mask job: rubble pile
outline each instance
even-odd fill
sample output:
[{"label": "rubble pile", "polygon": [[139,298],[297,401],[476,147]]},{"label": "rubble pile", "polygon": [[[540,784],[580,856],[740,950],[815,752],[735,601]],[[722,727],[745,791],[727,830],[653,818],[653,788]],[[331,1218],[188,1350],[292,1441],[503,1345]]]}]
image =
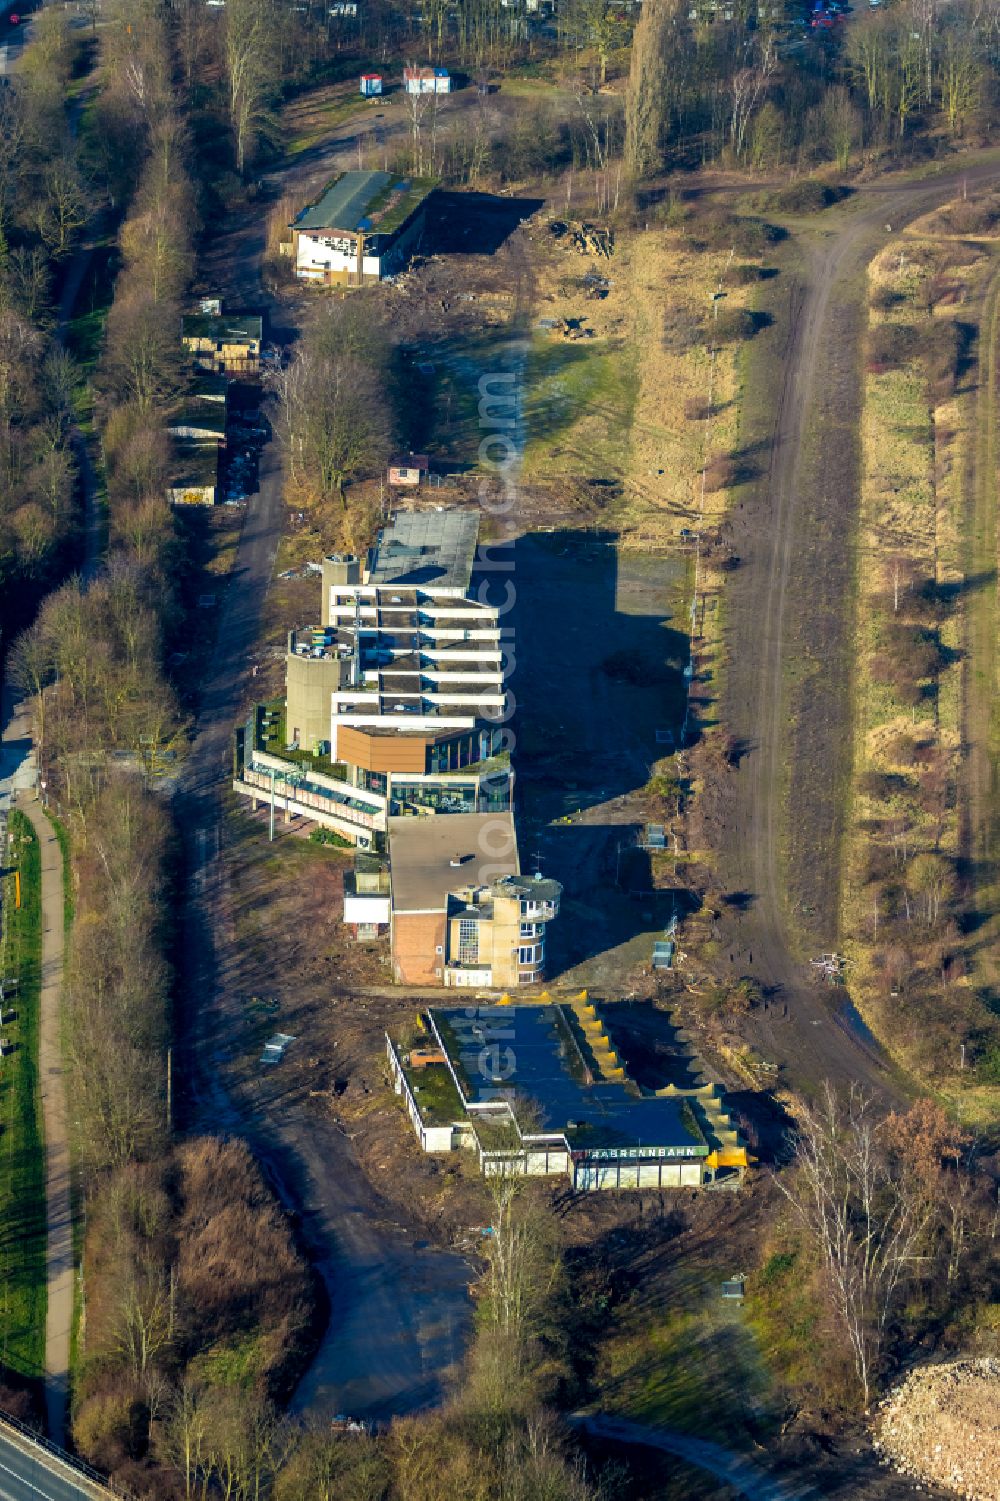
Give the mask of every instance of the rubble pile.
[{"label": "rubble pile", "polygon": [[901,1473],[948,1488],[967,1501],[996,1501],[1000,1496],[1000,1360],[992,1358],[962,1360],[916,1369],[880,1403],[874,1426],[874,1447],[884,1460]]}]

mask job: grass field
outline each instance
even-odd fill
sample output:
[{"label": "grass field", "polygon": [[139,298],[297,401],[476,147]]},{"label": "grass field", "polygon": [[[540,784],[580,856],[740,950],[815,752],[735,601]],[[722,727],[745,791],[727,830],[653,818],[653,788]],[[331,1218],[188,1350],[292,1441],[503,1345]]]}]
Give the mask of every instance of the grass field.
[{"label": "grass field", "polygon": [[49,811],[47,815],[55,833],[62,857],[64,890],[64,923],[67,934],[71,928],[74,914],[74,906],[71,875],[71,848],[69,831],[64,823]]},{"label": "grass field", "polygon": [[[13,856],[3,880],[5,923],[2,974],[18,982],[13,1004],[18,1020],[3,1031],[4,1038],[15,1043],[15,1050],[0,1062],[0,1331],[0,1364],[25,1376],[38,1376],[43,1370],[46,1306],[44,1165],[38,1074],[39,1003],[41,972],[40,847],[26,816],[14,811],[9,822]],[[21,906],[16,907],[15,872],[20,876]]]},{"label": "grass field", "polygon": [[[864,381],[862,481],[858,554],[854,747],[842,917],[854,997],[868,1024],[892,1051],[925,1077],[944,1078],[958,1065],[959,1057],[944,1059],[922,1029],[899,1025],[897,999],[912,980],[887,978],[887,964],[914,972],[914,985],[928,962],[924,952],[935,936],[910,923],[913,859],[924,854],[954,865],[961,853],[960,757],[964,731],[964,664],[968,601],[965,564],[966,495],[977,416],[975,382],[958,378],[953,389],[935,387],[928,374],[927,339],[963,329],[975,320],[992,261],[985,247],[955,247],[920,221],[886,247],[869,268],[869,358]],[[904,691],[897,673],[884,671],[895,630],[933,632],[940,653],[912,690]],[[919,349],[887,361],[870,358],[889,336],[923,340]],[[880,848],[893,865],[888,885],[871,877]],[[903,930],[887,940],[886,921],[901,903],[907,916]],[[964,1011],[960,980],[950,1005]]]}]

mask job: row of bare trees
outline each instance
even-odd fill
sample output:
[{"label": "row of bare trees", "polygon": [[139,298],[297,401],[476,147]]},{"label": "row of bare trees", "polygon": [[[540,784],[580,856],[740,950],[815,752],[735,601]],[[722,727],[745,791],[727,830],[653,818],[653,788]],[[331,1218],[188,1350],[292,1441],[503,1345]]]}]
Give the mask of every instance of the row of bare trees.
[{"label": "row of bare trees", "polygon": [[976,1166],[975,1145],[935,1103],[921,1099],[903,1114],[881,1112],[873,1099],[855,1086],[839,1093],[827,1083],[815,1103],[799,1107],[794,1166],[775,1179],[818,1264],[821,1287],[849,1353],[862,1407],[868,1408],[890,1356],[898,1359],[900,1323],[907,1300],[917,1300],[929,1318],[946,1323],[974,1293],[966,1281],[968,1266],[995,1261],[996,1207]]},{"label": "row of bare trees", "polygon": [[65,106],[65,92],[75,56],[62,12],[49,9],[38,17],[16,80],[7,80],[0,96],[0,630],[5,636],[22,621],[38,593],[65,563],[78,521],[75,503],[76,468],[69,437],[77,375],[72,361],[54,336],[53,286],[56,273],[65,273],[68,257],[91,211]]},{"label": "row of bare trees", "polygon": [[635,180],[662,170],[671,152],[683,153],[698,142],[702,156],[723,154],[739,165],[764,168],[787,162],[835,161],[843,171],[862,148],[878,153],[899,151],[917,122],[944,129],[958,139],[979,119],[985,125],[998,87],[1000,9],[994,4],[961,3],[942,8],[933,0],[902,0],[855,21],[843,37],[831,39],[830,45],[783,52],[771,18],[754,21],[737,6],[729,25],[706,27],[673,0],[645,7],[633,35],[626,103],[625,167]]}]

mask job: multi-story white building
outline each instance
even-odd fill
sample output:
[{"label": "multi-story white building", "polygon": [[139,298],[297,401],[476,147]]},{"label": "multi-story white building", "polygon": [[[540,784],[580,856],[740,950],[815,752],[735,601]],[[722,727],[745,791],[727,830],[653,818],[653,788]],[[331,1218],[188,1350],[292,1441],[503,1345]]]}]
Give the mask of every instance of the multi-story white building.
[{"label": "multi-story white building", "polygon": [[237,790],[294,814],[312,817],[366,847],[380,844],[390,816],[496,812],[510,808],[510,773],[504,729],[507,707],[504,657],[496,608],[481,603],[469,593],[478,535],[478,513],[454,510],[398,514],[381,533],[366,559],[338,555],[323,560],[321,625],[289,633],[284,713],[259,711],[238,749]]},{"label": "multi-story white building", "polygon": [[[506,703],[498,611],[468,595],[478,530],[478,515],[468,512],[401,513],[381,534],[364,570],[359,559],[327,560],[324,564],[323,624],[345,664],[339,687],[331,694],[330,756],[371,772],[376,779],[385,772],[443,773],[488,759],[499,747]],[[358,785],[379,785],[363,779]]]},{"label": "multi-story white building", "polygon": [[472,987],[532,985],[544,978],[546,928],[559,911],[560,883],[520,872],[512,808],[512,778],[505,725],[508,715],[507,662],[497,608],[481,601],[472,586],[480,516],[473,510],[399,512],[380,533],[365,560],[349,554],[323,559],[321,625],[288,634],[285,700],[257,707],[253,720],[237,733],[234,788],[274,817],[314,821],[368,852],[344,879],[344,918],[360,938],[373,938],[389,927],[394,973],[402,983]]}]

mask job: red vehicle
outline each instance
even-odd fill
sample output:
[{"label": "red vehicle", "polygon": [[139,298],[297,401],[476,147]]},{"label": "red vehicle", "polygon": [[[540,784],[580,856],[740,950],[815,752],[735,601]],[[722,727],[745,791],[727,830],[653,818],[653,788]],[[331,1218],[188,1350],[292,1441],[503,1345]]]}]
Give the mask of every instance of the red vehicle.
[{"label": "red vehicle", "polygon": [[20,22],[20,17],[17,12],[10,13],[8,17],[10,24],[17,26]]}]

